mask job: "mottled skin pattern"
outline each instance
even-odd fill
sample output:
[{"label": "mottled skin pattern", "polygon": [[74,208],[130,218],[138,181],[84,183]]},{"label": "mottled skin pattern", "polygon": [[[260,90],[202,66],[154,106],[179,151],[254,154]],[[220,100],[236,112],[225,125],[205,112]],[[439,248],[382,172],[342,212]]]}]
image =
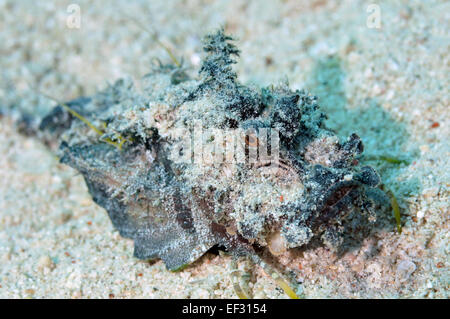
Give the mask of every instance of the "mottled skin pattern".
[{"label": "mottled skin pattern", "polygon": [[[283,248],[301,247],[317,236],[332,248],[340,245],[340,233],[349,213],[371,215],[372,203],[365,192],[381,183],[378,174],[370,167],[360,167],[355,157],[363,152],[363,144],[355,133],[342,143],[323,125],[324,115],[318,111],[317,99],[303,91],[292,91],[287,84],[258,90],[240,84],[231,66],[239,52],[228,37],[220,30],[205,37],[205,56],[198,80],[189,79],[182,69],[172,66],[159,66],[145,78],[144,93],[138,93],[131,85],[121,81],[96,96],[73,103],[77,110],[92,121],[105,127],[105,137],[94,136],[84,124],[75,121],[60,107],[42,121],[41,130],[61,137],[61,162],[71,166],[83,175],[94,201],[108,212],[114,226],[122,235],[135,241],[135,257],[142,259],[162,258],[168,269],[175,270],[194,261],[215,245],[221,245],[236,256],[255,254],[255,248],[270,246],[269,237],[277,233]],[[280,139],[280,159],[275,163],[241,163],[232,167],[232,173],[225,173],[229,169],[222,165],[205,168],[193,163],[175,163],[169,156],[179,141],[172,132],[174,127],[190,128],[195,119],[202,119],[204,128],[252,130],[253,134],[245,137],[246,151],[254,144],[266,140],[258,133],[264,128],[277,129]],[[106,137],[113,139],[119,136],[127,140],[120,149],[102,141]],[[263,197],[265,193],[274,193],[279,201]],[[83,102],[91,112],[84,112]],[[268,170],[269,164],[276,169]]]}]

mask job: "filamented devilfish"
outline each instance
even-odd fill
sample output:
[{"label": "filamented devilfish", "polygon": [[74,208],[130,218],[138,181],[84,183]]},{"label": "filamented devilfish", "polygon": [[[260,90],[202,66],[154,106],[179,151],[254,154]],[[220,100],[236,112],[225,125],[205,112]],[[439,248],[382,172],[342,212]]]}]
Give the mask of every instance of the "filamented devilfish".
[{"label": "filamented devilfish", "polygon": [[205,55],[197,79],[190,78],[181,66],[160,64],[142,79],[139,88],[129,81],[121,80],[94,96],[75,100],[54,109],[41,123],[41,130],[62,141],[59,150],[62,162],[78,170],[83,175],[93,200],[106,210],[121,236],[134,239],[136,257],[142,259],[161,258],[169,270],[175,270],[194,261],[215,245],[223,246],[235,256],[255,256],[263,248],[276,256],[292,248],[304,246],[314,238],[319,238],[330,247],[339,247],[347,218],[353,214],[365,215],[369,221],[375,217],[369,191],[381,183],[377,172],[369,166],[361,166],[355,158],[363,152],[363,144],[355,133],[342,142],[324,125],[325,115],[319,112],[317,98],[303,90],[291,90],[287,83],[260,89],[241,84],[231,66],[240,53],[222,29],[205,37],[204,46]]}]

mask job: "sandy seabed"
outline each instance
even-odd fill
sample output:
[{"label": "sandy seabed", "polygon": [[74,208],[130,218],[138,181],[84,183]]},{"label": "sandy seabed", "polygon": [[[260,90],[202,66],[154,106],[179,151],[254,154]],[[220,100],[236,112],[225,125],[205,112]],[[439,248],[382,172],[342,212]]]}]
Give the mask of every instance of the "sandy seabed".
[{"label": "sandy seabed", "polygon": [[[403,233],[397,234],[393,217],[387,216],[374,232],[339,256],[323,247],[306,250],[296,260],[280,258],[279,262],[295,272],[299,291],[305,298],[449,298],[449,186],[450,128],[449,103],[450,2],[443,1],[374,1],[380,8],[380,29],[366,22],[372,12],[365,1],[158,1],[41,1],[0,1],[0,194],[0,298],[236,298],[230,277],[231,257],[209,253],[181,272],[168,272],[161,261],[150,263],[133,258],[133,242],[119,237],[104,210],[94,204],[81,177],[73,170],[59,163],[53,154],[37,139],[19,134],[13,123],[18,111],[44,115],[54,104],[30,88],[30,83],[62,100],[69,100],[81,95],[89,95],[122,77],[140,78],[148,72],[155,57],[169,63],[166,52],[130,20],[130,16],[157,30],[160,39],[169,45],[195,76],[202,53],[201,38],[207,32],[222,26],[236,37],[242,55],[235,67],[242,82],[262,86],[288,79],[292,88],[305,88],[319,96],[319,103],[329,118],[327,124],[343,137],[355,131],[363,139],[368,157],[387,156],[404,160],[401,164],[374,161],[385,183],[396,196],[402,212]],[[257,268],[252,271],[249,286],[255,298],[287,298],[270,277]],[[67,8],[70,3],[77,4],[81,10],[80,28],[67,28]],[[252,267],[242,261],[240,268],[245,273]]]}]

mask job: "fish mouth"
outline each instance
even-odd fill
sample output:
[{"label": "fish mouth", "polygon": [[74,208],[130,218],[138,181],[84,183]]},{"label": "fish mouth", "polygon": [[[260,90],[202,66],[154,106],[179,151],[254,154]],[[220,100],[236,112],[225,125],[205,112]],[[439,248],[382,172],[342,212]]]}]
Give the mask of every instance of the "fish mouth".
[{"label": "fish mouth", "polygon": [[315,214],[316,217],[311,224],[313,231],[315,232],[329,225],[330,223],[338,218],[344,218],[349,213],[355,202],[360,195],[360,184],[353,182],[342,182],[332,186],[327,192],[328,193],[325,197],[324,204],[318,208]]},{"label": "fish mouth", "polygon": [[327,226],[335,220],[345,218],[354,206],[358,206],[359,199],[364,195],[364,187],[376,187],[381,181],[379,176],[373,168],[368,166],[365,166],[357,173],[348,180],[342,180],[332,185],[325,191],[325,195],[312,215],[310,221],[311,228],[315,231],[319,231]]}]

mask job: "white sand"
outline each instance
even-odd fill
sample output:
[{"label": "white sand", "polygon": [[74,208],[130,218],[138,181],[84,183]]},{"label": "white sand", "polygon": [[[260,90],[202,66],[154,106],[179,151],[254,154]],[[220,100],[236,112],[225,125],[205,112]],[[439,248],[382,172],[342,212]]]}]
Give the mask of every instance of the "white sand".
[{"label": "white sand", "polygon": [[[81,6],[81,29],[66,28],[67,1],[0,1],[0,110],[18,108],[44,112],[53,104],[29,89],[27,81],[63,101],[91,93],[122,76],[140,77],[146,73],[154,56],[168,62],[167,54],[146,34],[123,16],[124,12],[153,27],[195,73],[201,54],[201,36],[222,24],[237,37],[242,57],[236,68],[243,82],[266,86],[287,76],[293,88],[306,88],[319,96],[324,109],[329,115],[329,125],[343,135],[356,132],[362,136],[368,155],[385,155],[408,159],[411,165],[378,164],[384,182],[395,193],[402,209],[403,234],[397,235],[394,223],[364,241],[361,247],[347,253],[341,258],[323,248],[306,251],[301,258],[279,260],[297,271],[306,297],[345,298],[392,297],[449,298],[449,290],[449,144],[449,38],[450,4],[445,1],[403,1],[399,4],[381,0],[381,29],[369,29],[366,25],[366,1],[281,1],[278,5],[259,1],[179,1],[119,1],[114,5],[109,1],[75,1]],[[92,202],[82,179],[74,170],[59,164],[56,159],[39,141],[19,135],[15,130],[10,117],[4,116],[0,121],[0,277],[0,298],[34,297],[117,298],[216,298],[235,297],[230,278],[230,258],[208,254],[181,273],[168,272],[160,261],[152,264],[132,258],[132,242],[122,238],[114,230],[105,212]],[[282,298],[286,297],[262,271],[256,271],[250,285],[255,297]]]}]

